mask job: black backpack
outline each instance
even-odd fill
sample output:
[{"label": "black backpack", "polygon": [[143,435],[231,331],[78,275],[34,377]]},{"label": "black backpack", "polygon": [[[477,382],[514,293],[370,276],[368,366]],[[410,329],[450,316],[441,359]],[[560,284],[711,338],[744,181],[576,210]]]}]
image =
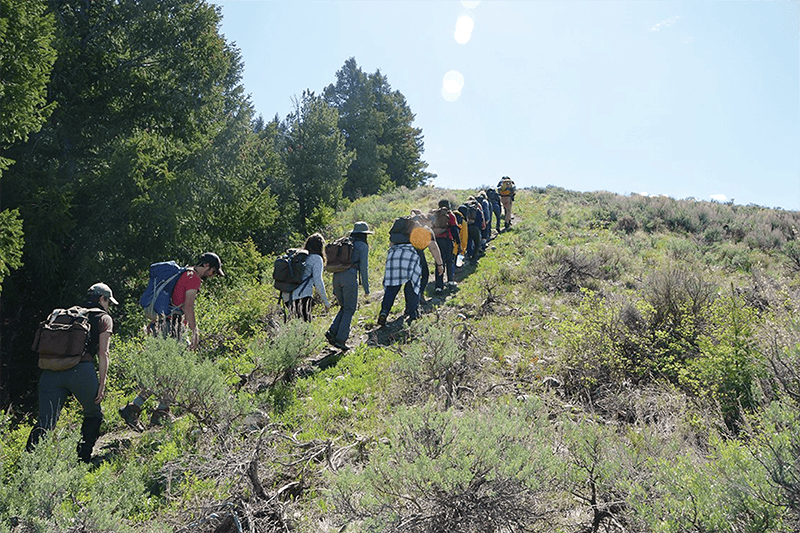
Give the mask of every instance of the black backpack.
[{"label": "black backpack", "polygon": [[415,227],[420,226],[413,216],[408,215],[397,218],[394,222],[390,230],[390,242],[397,244],[411,244],[411,233]]},{"label": "black backpack", "polygon": [[312,276],[303,277],[305,263],[309,256],[309,252],[304,249],[288,249],[285,254],[277,258],[274,263],[273,272],[274,287],[283,292],[291,292],[308,282]]}]

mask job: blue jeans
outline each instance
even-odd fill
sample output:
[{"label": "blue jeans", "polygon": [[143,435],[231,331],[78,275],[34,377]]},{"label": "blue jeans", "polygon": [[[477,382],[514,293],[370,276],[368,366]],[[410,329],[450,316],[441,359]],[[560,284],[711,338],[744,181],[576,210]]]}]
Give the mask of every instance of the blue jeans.
[{"label": "blue jeans", "polygon": [[39,408],[38,427],[50,430],[55,427],[61,410],[70,393],[74,395],[83,408],[84,418],[93,418],[102,419],[103,415],[100,404],[96,404],[95,400],[99,386],[99,382],[93,362],[81,362],[72,368],[62,371],[43,370],[39,382]]},{"label": "blue jeans", "polygon": [[[404,286],[405,306],[404,314],[408,316],[411,320],[418,318],[419,295],[415,292],[411,281],[407,281]],[[401,285],[385,287],[381,308],[381,314],[389,315],[397,295],[400,292]]]},{"label": "blue jeans", "polygon": [[358,301],[358,272],[352,268],[344,272],[334,273],[333,278],[333,293],[340,306],[340,308],[328,331],[338,340],[345,343],[349,337],[352,319],[356,310]]}]

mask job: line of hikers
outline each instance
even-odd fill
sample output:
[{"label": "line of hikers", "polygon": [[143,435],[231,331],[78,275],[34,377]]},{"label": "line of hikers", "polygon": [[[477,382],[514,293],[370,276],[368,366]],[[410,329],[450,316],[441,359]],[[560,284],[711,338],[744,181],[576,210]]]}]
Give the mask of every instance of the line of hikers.
[{"label": "line of hikers", "polygon": [[[387,253],[383,281],[384,293],[377,322],[380,327],[385,325],[394,302],[402,287],[405,299],[404,317],[410,322],[418,317],[419,304],[424,303],[425,291],[431,275],[424,250],[429,250],[435,264],[435,295],[456,286],[455,270],[466,262],[476,262],[483,255],[487,241],[491,238],[493,220],[500,234],[501,217],[507,230],[512,223],[512,207],[516,191],[514,181],[505,175],[495,188],[481,190],[454,210],[447,199],[440,200],[436,209],[426,214],[417,209],[395,220],[389,232],[391,245]],[[363,286],[365,296],[370,294],[367,236],[373,233],[366,222],[356,222],[350,234],[327,244],[320,233],[310,235],[301,249],[292,249],[276,260],[273,272],[274,286],[279,289],[287,314],[308,321],[312,319],[311,308],[314,288],[320,296],[326,310],[330,307],[322,275],[323,271],[333,272],[333,292],[340,308],[324,336],[333,347],[347,351],[351,322],[358,304],[358,285]]]},{"label": "line of hikers", "polygon": [[[405,299],[404,318],[415,321],[430,275],[424,249],[430,250],[435,263],[435,293],[440,294],[447,287],[456,287],[455,272],[462,258],[477,262],[490,238],[493,219],[499,234],[501,214],[507,230],[511,225],[515,186],[511,179],[504,175],[496,189],[486,188],[453,210],[447,198],[440,200],[437,208],[426,215],[415,209],[409,215],[395,220],[391,230],[383,283],[384,293],[378,320],[379,326],[384,327],[397,295],[403,287]],[[53,310],[36,332],[32,349],[39,354],[39,415],[26,444],[26,451],[32,451],[45,434],[54,428],[68,395],[74,395],[83,408],[83,421],[77,451],[80,461],[90,462],[103,419],[101,403],[104,398],[110,358],[109,349],[114,322],[109,313],[110,304],[118,304],[108,284],[96,283],[88,289],[84,306]],[[325,334],[328,343],[346,352],[353,317],[358,305],[358,286],[362,286],[366,297],[370,292],[367,236],[373,233],[366,222],[356,222],[350,234],[327,244],[320,233],[308,237],[302,249],[290,251],[276,261],[273,276],[287,313],[310,322],[313,292],[315,287],[326,309],[330,307],[322,275],[323,270],[333,273],[333,293],[340,308]],[[181,339],[188,332],[187,347],[194,351],[200,342],[194,305],[202,282],[216,275],[225,276],[219,256],[211,252],[201,254],[194,266],[180,267],[173,261],[151,264],[149,284],[140,302],[151,322],[145,328],[146,334]],[[141,390],[131,402],[119,409],[120,416],[128,426],[138,431],[144,430],[138,418],[151,391]],[[150,425],[160,425],[171,417],[168,403],[161,398],[151,413]]]}]

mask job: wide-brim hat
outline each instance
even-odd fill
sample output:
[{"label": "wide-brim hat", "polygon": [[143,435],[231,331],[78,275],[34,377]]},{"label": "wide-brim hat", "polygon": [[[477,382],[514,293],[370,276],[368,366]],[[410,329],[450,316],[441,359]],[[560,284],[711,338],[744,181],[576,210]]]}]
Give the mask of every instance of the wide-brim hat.
[{"label": "wide-brim hat", "polygon": [[360,221],[355,223],[351,234],[373,234],[374,232],[370,230],[368,225],[365,221]]}]

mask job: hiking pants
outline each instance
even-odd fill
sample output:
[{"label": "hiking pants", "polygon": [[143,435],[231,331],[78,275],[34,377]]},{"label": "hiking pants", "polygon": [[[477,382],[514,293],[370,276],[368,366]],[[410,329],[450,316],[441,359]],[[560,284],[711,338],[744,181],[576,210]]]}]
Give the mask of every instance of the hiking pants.
[{"label": "hiking pants", "polygon": [[429,269],[427,261],[424,250],[417,250],[418,255],[420,259],[421,272],[420,289],[420,295],[424,295],[425,289],[429,281]]},{"label": "hiking pants", "polygon": [[83,408],[84,418],[93,418],[102,419],[102,412],[100,404],[96,404],[95,400],[99,387],[99,383],[93,362],[79,362],[75,367],[62,371],[43,370],[39,382],[39,415],[37,426],[46,430],[52,430],[56,425],[61,410],[70,394],[74,395]]},{"label": "hiking pants", "polygon": [[[404,314],[413,320],[418,318],[419,295],[414,291],[413,282],[409,281],[404,284],[405,307]],[[389,315],[397,295],[401,288],[400,284],[395,286],[389,286],[385,287],[381,308],[381,314]]]},{"label": "hiking pants", "polygon": [[[437,237],[436,241],[441,253],[443,262],[447,276],[448,281],[455,281],[454,273],[455,269],[455,259],[453,255],[453,241],[450,239],[442,237]],[[437,269],[435,276],[435,286],[438,290],[444,288],[444,273],[439,274]]]},{"label": "hiking pants", "polygon": [[504,213],[505,224],[508,225],[511,223],[512,215],[512,201],[510,196],[501,196],[501,202],[503,207]]},{"label": "hiking pants", "polygon": [[474,259],[481,250],[481,246],[482,230],[475,224],[470,224],[468,227],[468,239],[467,254],[470,259]]},{"label": "hiking pants", "polygon": [[344,343],[349,338],[352,319],[357,307],[358,295],[358,273],[356,269],[350,267],[347,271],[333,274],[333,292],[335,297],[339,304],[340,308],[329,329],[330,333],[338,340]]},{"label": "hiking pants", "polygon": [[492,202],[491,207],[493,212],[496,223],[496,229],[499,234],[500,230],[500,226],[501,214],[502,210],[501,205],[498,200],[498,202]]}]

